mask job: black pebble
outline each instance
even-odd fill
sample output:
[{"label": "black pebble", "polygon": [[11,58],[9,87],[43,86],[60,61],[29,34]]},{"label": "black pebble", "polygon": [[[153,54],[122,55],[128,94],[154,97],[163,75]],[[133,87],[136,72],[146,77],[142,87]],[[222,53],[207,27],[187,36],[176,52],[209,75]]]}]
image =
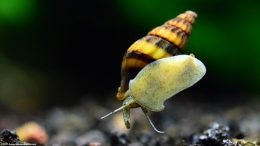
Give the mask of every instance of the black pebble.
[{"label": "black pebble", "polygon": [[207,128],[209,129],[204,130],[201,134],[197,134],[193,136],[193,144],[204,146],[234,146],[237,144],[231,143],[233,142],[229,139],[230,137],[230,128],[227,126],[222,126],[217,123],[213,123]]},{"label": "black pebble", "polygon": [[122,134],[114,133],[116,134],[112,134],[111,139],[111,146],[127,146],[130,142],[130,141],[127,136],[126,134]]},{"label": "black pebble", "polygon": [[0,141],[1,143],[16,144],[20,144],[22,143],[19,139],[17,135],[14,131],[4,129],[4,131],[3,129],[0,133]]}]

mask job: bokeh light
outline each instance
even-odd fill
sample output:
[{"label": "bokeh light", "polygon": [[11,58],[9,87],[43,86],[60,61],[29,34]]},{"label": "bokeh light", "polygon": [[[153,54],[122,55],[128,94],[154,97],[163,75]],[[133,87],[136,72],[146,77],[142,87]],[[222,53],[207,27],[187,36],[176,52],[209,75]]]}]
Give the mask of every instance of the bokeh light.
[{"label": "bokeh light", "polygon": [[0,0],[0,22],[5,23],[23,23],[31,19],[35,14],[36,5],[36,1],[32,0]]}]

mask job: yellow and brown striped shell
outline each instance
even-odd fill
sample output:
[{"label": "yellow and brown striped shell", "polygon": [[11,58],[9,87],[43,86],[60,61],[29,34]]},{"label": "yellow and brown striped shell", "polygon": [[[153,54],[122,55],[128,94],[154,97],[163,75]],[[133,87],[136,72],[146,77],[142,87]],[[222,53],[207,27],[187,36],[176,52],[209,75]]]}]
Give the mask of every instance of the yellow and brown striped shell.
[{"label": "yellow and brown striped shell", "polygon": [[129,81],[134,78],[141,69],[148,64],[154,61],[159,59],[176,55],[180,54],[186,43],[188,37],[191,33],[192,29],[192,25],[195,21],[197,14],[192,11],[187,11],[181,14],[174,18],[166,22],[162,25],[157,27],[152,30],[145,36],[137,41],[129,47],[123,58],[121,69],[121,82],[116,96],[119,101],[123,101],[126,97],[125,98],[125,94],[129,87]]}]

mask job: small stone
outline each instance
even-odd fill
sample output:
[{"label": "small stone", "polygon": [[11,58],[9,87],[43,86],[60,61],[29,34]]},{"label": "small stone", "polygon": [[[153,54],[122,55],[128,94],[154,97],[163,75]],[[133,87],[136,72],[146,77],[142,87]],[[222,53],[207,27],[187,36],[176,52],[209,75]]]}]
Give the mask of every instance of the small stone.
[{"label": "small stone", "polygon": [[130,141],[127,136],[126,134],[122,134],[114,133],[116,134],[112,134],[111,139],[111,146],[127,146],[130,142]]},{"label": "small stone", "polygon": [[103,132],[102,132],[98,130],[93,130],[91,131],[90,131],[83,135],[77,138],[76,141],[77,145],[81,146],[82,145],[87,145],[100,143],[100,145],[105,144],[106,142],[106,137]]},{"label": "small stone", "polygon": [[0,144],[4,143],[11,144],[18,144],[22,143],[17,135],[14,131],[8,130],[4,129],[6,130],[2,130],[0,133]]},{"label": "small stone", "polygon": [[46,144],[48,140],[48,136],[45,130],[42,126],[35,122],[28,122],[24,124],[16,129],[17,134],[21,140],[26,142],[40,144]]},{"label": "small stone", "polygon": [[174,144],[174,140],[170,137],[166,135],[160,135],[160,136],[152,138],[147,144],[149,145],[147,146],[170,146]]},{"label": "small stone", "polygon": [[230,140],[229,141],[230,135],[230,128],[227,126],[222,126],[217,123],[213,123],[207,128],[209,129],[204,130],[202,134],[198,134],[193,136],[193,144],[197,144],[207,146],[207,145],[216,146],[232,146],[236,145]]},{"label": "small stone", "polygon": [[144,145],[138,142],[134,142],[128,145],[129,146],[142,146]]},{"label": "small stone", "polygon": [[91,142],[86,145],[87,146],[101,146],[103,145],[99,142]]}]

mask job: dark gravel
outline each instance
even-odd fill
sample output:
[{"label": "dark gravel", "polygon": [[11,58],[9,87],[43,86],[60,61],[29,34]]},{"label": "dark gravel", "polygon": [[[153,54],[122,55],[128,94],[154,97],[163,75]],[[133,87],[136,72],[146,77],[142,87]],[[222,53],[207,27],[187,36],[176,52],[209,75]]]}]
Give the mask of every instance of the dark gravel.
[{"label": "dark gravel", "polygon": [[2,130],[0,133],[0,143],[2,144],[6,143],[11,144],[21,144],[24,142],[21,142],[19,138],[15,132],[10,130],[4,129],[6,130]]},{"label": "dark gravel", "polygon": [[154,121],[155,125],[160,129],[165,130],[166,134],[159,134],[155,133],[148,123],[140,109],[134,109],[131,115],[132,121],[130,130],[125,129],[123,123],[122,116],[120,112],[103,120],[98,119],[103,115],[120,105],[118,105],[114,100],[103,102],[92,100],[83,101],[79,104],[72,107],[58,107],[35,114],[17,115],[11,114],[6,112],[0,119],[0,129],[4,130],[0,133],[0,140],[1,144],[9,143],[12,144],[19,144],[23,143],[15,133],[9,130],[2,129],[10,129],[14,130],[23,124],[29,121],[35,121],[45,129],[49,137],[48,142],[44,145],[67,146],[174,146],[214,146],[259,145],[260,129],[260,107],[253,103],[235,104],[232,106],[224,106],[207,104],[191,101],[178,100],[174,102],[166,102],[166,109],[159,113],[154,113],[150,116]]}]

